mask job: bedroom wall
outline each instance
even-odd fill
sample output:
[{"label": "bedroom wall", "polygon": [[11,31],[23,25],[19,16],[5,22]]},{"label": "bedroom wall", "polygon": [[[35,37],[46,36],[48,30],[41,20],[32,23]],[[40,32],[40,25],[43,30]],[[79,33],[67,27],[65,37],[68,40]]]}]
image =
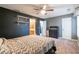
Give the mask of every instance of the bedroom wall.
[{"label": "bedroom wall", "polygon": [[[0,34],[1,34],[2,29],[1,31],[2,25],[1,27],[2,22],[1,18],[2,19],[1,15],[2,16],[0,13]],[[0,36],[1,36],[2,35],[0,35]]]},{"label": "bedroom wall", "polygon": [[59,35],[57,36],[61,37],[62,33],[61,34],[62,29],[61,26],[62,28],[61,24],[62,26],[61,21],[61,17],[53,17],[55,18],[51,18],[47,19],[47,28],[49,28],[51,26],[58,26],[59,28]]},{"label": "bedroom wall", "polygon": [[47,23],[47,29],[51,26],[58,26],[59,28],[59,37],[62,37],[62,18],[68,17],[72,17],[72,39],[77,39],[77,25],[76,20],[76,16],[73,16],[73,14],[67,14],[69,15],[65,15],[56,17],[46,19]]},{"label": "bedroom wall", "polygon": [[72,37],[73,39],[77,39],[77,17],[76,16],[72,16]]},{"label": "bedroom wall", "polygon": [[[16,22],[18,18],[17,19],[17,15],[25,16],[28,17],[27,22],[29,22],[29,18],[31,17],[32,18],[38,19],[37,20],[41,18],[39,18],[25,14],[18,12],[17,12],[10,10],[0,7],[0,37],[11,38],[13,38],[21,36],[29,35],[29,23],[23,24],[19,24],[19,26]],[[39,24],[38,23],[38,25],[39,25]]]}]

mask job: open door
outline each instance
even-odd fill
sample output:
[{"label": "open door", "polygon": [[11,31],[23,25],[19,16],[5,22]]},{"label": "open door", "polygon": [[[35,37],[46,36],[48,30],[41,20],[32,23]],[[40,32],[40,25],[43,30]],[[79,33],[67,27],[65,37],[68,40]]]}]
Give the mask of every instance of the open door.
[{"label": "open door", "polygon": [[36,20],[34,18],[30,18],[30,35],[36,35]]},{"label": "open door", "polygon": [[69,18],[63,18],[62,21],[62,38],[69,39],[71,39],[71,31],[72,33],[71,29],[72,25],[71,27],[71,17],[67,17]]}]

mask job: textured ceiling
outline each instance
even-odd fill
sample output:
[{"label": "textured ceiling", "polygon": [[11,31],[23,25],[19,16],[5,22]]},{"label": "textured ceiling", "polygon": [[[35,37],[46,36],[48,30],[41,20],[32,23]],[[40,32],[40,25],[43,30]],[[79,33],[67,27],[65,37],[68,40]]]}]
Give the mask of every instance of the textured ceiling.
[{"label": "textured ceiling", "polygon": [[28,14],[34,16],[42,18],[47,18],[59,16],[69,14],[74,13],[75,8],[79,6],[79,5],[75,4],[48,4],[48,9],[51,8],[55,10],[53,11],[49,11],[48,10],[47,15],[45,15],[39,14],[39,11],[34,10],[34,8],[38,8],[43,7],[43,4],[0,4],[1,7],[7,8],[13,10],[18,11],[22,13]]}]

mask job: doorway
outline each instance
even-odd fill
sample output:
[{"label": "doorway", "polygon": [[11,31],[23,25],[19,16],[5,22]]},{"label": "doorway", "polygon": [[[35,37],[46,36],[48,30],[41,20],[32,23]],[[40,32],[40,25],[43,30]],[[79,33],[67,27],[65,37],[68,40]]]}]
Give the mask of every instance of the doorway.
[{"label": "doorway", "polygon": [[40,23],[41,31],[40,36],[46,36],[46,21],[42,21],[41,19]]},{"label": "doorway", "polygon": [[36,20],[34,18],[30,18],[30,35],[36,35]]}]

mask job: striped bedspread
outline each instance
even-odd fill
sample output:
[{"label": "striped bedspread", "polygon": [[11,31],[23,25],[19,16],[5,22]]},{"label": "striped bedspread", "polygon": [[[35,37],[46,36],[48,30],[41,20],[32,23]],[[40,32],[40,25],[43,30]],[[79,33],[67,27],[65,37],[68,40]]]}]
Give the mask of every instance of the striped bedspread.
[{"label": "striped bedspread", "polygon": [[0,45],[0,54],[42,54],[46,52],[53,46],[54,46],[54,39],[53,41],[54,38],[45,37],[37,36],[30,35],[28,36],[24,36],[16,38],[10,39],[2,39],[2,43]]}]

